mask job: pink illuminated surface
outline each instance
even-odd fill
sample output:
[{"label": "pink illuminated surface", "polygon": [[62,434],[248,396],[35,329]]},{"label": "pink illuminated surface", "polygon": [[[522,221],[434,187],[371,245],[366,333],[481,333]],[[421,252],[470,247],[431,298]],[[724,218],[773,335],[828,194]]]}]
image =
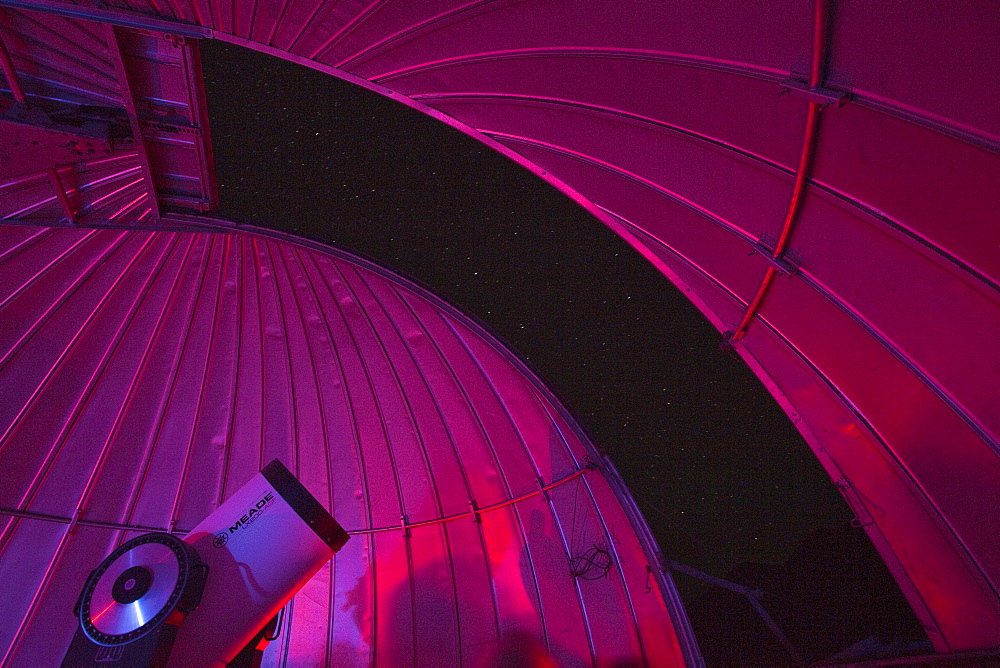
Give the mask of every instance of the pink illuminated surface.
[{"label": "pink illuminated surface", "polygon": [[[23,510],[0,527],[0,571],[24,585],[0,592],[0,599],[24,622],[1,632],[10,657],[59,657],[75,626],[70,611],[83,575],[137,527],[188,530],[272,458],[281,458],[354,537],[292,603],[290,632],[271,651],[293,663],[474,664],[523,641],[564,665],[632,659],[682,660],[665,599],[658,588],[646,591],[649,548],[631,526],[637,515],[615,495],[622,483],[536,379],[477,326],[425,293],[350,257],[247,234],[54,229],[0,226],[0,266],[10,279],[2,289],[2,379],[7,400],[0,409],[0,467],[6,471],[0,506]],[[613,556],[613,569],[593,582],[571,577],[568,561],[596,545]],[[75,508],[84,508],[74,532],[66,533]]]},{"label": "pink illuminated surface", "polygon": [[[577,486],[586,484],[595,530],[629,526],[627,504],[609,479],[589,472],[484,516],[402,529],[402,514],[410,524],[490,507],[577,473],[589,448],[530,376],[460,317],[348,260],[236,233],[193,234],[215,202],[195,50],[160,33],[226,40],[315,68],[392,97],[476,137],[560,188],[635,246],[697,305],[777,398],[835,481],[902,587],[938,651],[995,647],[1000,640],[1000,372],[1000,87],[999,5],[989,0],[937,3],[778,0],[770,3],[426,2],[344,3],[296,0],[243,12],[243,4],[211,1],[95,8],[89,3],[46,3],[37,10],[2,9],[0,31],[24,95],[36,104],[88,104],[121,110],[138,142],[117,144],[109,154],[69,154],[61,139],[5,162],[0,174],[0,217],[16,225],[3,228],[0,339],[0,456],[11,481],[2,488],[4,507],[103,522],[187,526],[257,466],[294,442],[307,486],[324,489],[344,526],[371,531],[296,601],[297,622],[322,630],[323,649],[282,648],[295,656],[411,657],[432,634],[450,659],[523,628],[558,657],[679,657],[666,613],[680,603],[636,594],[641,541],[615,548],[621,571],[602,588],[556,586],[567,548],[560,522]],[[112,546],[114,531],[5,517],[0,542],[0,574],[23,585],[0,594],[19,627],[0,631],[8,659],[43,645],[39,632],[75,594],[71,585]],[[67,226],[72,219],[82,226],[165,227],[190,232],[46,231],[24,225]],[[5,120],[0,128],[5,151],[20,128]],[[594,607],[628,612],[615,617],[586,613]],[[57,17],[60,7],[95,19]],[[330,484],[348,470],[350,484]]]}]

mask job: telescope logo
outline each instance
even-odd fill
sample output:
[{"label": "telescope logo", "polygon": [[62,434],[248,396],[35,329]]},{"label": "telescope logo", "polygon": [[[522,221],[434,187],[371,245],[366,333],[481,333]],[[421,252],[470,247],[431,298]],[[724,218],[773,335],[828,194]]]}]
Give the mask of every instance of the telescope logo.
[{"label": "telescope logo", "polygon": [[224,532],[215,537],[218,541],[221,536],[225,535],[228,542],[229,534],[233,534],[238,530],[251,524],[274,502],[274,497],[272,492],[268,492],[261,499],[236,521],[234,525],[230,526],[227,533]]},{"label": "telescope logo", "polygon": [[215,536],[213,543],[214,548],[221,548],[225,546],[228,542],[229,538],[228,533],[222,532]]}]

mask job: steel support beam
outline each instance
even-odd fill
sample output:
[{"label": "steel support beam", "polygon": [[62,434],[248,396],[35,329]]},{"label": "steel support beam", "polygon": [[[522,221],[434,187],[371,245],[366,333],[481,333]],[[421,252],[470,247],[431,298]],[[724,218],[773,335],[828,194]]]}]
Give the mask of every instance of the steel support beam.
[{"label": "steel support beam", "polygon": [[138,116],[134,97],[124,60],[124,56],[118,36],[118,29],[114,25],[106,24],[104,28],[108,47],[115,62],[116,73],[121,86],[124,100],[136,148],[140,158],[142,175],[145,182],[153,224],[160,224],[160,213],[158,200],[147,148]]}]

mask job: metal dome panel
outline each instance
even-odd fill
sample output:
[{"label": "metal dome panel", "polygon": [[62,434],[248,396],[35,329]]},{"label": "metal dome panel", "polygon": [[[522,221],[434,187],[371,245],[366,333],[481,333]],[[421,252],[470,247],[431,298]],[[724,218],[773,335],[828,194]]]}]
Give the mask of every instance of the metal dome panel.
[{"label": "metal dome panel", "polygon": [[0,411],[0,466],[6,473],[0,496],[0,574],[19,586],[3,588],[0,598],[12,621],[0,631],[5,666],[58,662],[76,624],[69,612],[87,570],[116,545],[144,530],[187,531],[272,458],[282,459],[355,537],[292,602],[287,630],[272,659],[292,664],[477,664],[500,655],[549,655],[563,666],[632,660],[666,664],[683,660],[667,607],[676,605],[669,580],[649,576],[653,545],[612,466],[601,457],[536,378],[478,326],[426,292],[356,258],[248,234],[77,230],[6,226],[0,229],[0,270],[7,277],[0,300],[0,378],[6,398]]}]

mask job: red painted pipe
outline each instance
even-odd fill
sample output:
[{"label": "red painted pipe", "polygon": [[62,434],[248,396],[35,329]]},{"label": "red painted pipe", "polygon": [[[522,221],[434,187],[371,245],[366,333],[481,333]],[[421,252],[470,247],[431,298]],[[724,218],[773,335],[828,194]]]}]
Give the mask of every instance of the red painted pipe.
[{"label": "red painted pipe", "polygon": [[[808,108],[802,148],[791,195],[779,238],[772,253],[773,259],[780,259],[787,247],[796,221],[800,212],[815,153],[822,105],[816,102],[810,102]],[[825,0],[815,0],[813,43],[813,54],[809,80],[810,89],[821,85],[824,75],[826,62],[828,5]],[[773,282],[777,270],[769,266],[754,297],[751,301],[739,325],[730,337],[730,341],[738,341],[742,339],[747,329],[759,310]]]}]

